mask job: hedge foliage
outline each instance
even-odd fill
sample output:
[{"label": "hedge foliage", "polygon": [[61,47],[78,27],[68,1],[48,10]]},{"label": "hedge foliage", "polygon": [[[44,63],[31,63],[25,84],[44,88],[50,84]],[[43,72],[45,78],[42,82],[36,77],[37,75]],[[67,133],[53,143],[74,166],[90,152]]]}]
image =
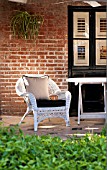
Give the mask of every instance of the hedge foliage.
[{"label": "hedge foliage", "polygon": [[105,170],[106,168],[106,138],[104,135],[100,135],[102,136],[96,134],[92,136],[92,135],[87,134],[85,137],[77,138],[76,137],[68,139],[64,141],[61,138],[57,137],[45,136],[29,135],[24,135],[22,131],[17,127],[16,128],[12,127],[9,128],[5,127],[0,127],[0,170]]}]

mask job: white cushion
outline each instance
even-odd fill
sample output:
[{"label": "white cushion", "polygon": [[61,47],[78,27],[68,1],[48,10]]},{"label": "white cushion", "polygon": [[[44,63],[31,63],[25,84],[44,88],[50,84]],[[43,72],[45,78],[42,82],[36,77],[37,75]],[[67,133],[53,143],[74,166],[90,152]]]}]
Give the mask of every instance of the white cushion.
[{"label": "white cushion", "polygon": [[48,84],[48,76],[34,77],[23,76],[24,86],[25,84],[26,92],[34,93],[32,94],[34,95],[36,99],[49,99]]}]

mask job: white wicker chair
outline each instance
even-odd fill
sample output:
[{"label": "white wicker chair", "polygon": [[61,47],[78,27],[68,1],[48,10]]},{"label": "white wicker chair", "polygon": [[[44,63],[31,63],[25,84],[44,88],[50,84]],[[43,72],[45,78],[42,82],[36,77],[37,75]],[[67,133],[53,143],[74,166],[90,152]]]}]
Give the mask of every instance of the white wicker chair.
[{"label": "white wicker chair", "polygon": [[[38,107],[37,105],[37,101],[34,95],[31,93],[26,92],[26,91],[22,77],[17,80],[15,88],[16,90],[17,95],[18,95],[24,98],[24,102],[25,101],[27,105],[27,109],[25,113],[21,119],[20,123],[19,121],[19,126],[25,117],[27,115],[31,112],[33,112],[34,118],[34,131],[37,131],[37,129],[39,122],[43,121],[44,119],[49,118],[59,117],[64,119],[66,123],[66,126],[70,126],[69,117],[69,111],[71,99],[71,93],[68,91],[64,92],[63,90],[61,93],[61,91],[57,85],[53,80],[49,78],[48,85],[49,89],[49,93],[52,98],[53,95],[57,95],[58,99],[63,100],[65,100],[65,104],[64,106],[50,107]],[[26,76],[31,76],[35,77],[38,75],[30,75],[30,74]]]}]

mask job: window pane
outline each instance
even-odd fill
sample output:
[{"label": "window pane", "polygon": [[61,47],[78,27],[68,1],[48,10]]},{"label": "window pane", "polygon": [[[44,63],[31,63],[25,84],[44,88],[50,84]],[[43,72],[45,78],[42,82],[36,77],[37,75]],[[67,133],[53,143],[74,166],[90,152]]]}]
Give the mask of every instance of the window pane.
[{"label": "window pane", "polygon": [[77,47],[78,49],[78,59],[79,59],[82,60],[80,59],[84,60],[85,58],[85,46],[79,46]]},{"label": "window pane", "polygon": [[107,23],[106,12],[96,12],[96,38],[106,38],[107,27]]},{"label": "window pane", "polygon": [[96,40],[96,65],[105,65],[106,63],[106,57],[107,51],[106,40]]},{"label": "window pane", "polygon": [[87,12],[74,12],[73,15],[73,37],[75,38],[79,38],[77,37],[81,38],[79,37],[84,38],[89,38],[89,13]]},{"label": "window pane", "polygon": [[74,62],[74,66],[89,66],[89,40],[75,40],[73,41],[74,47],[73,48]]},{"label": "window pane", "polygon": [[78,32],[85,32],[85,18],[78,18],[77,22],[77,26],[78,28],[77,27]]},{"label": "window pane", "polygon": [[100,46],[100,59],[106,59],[106,46]]}]

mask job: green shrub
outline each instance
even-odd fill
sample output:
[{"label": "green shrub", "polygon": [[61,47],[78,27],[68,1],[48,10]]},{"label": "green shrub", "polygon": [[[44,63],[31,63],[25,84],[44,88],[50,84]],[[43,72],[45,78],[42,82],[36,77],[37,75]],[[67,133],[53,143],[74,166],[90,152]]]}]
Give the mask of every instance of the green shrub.
[{"label": "green shrub", "polygon": [[101,135],[102,135],[106,136],[107,134],[107,125],[106,125],[102,128]]},{"label": "green shrub", "polygon": [[40,137],[36,135],[24,135],[22,131],[17,127],[15,128],[11,127],[9,128],[5,127],[0,127],[0,170],[105,170],[106,168],[106,137],[104,136],[99,136],[96,134],[92,136],[88,134],[84,137],[80,138],[73,137],[75,138],[68,139],[64,141],[58,137],[51,138],[53,137],[49,136],[42,136]]}]

